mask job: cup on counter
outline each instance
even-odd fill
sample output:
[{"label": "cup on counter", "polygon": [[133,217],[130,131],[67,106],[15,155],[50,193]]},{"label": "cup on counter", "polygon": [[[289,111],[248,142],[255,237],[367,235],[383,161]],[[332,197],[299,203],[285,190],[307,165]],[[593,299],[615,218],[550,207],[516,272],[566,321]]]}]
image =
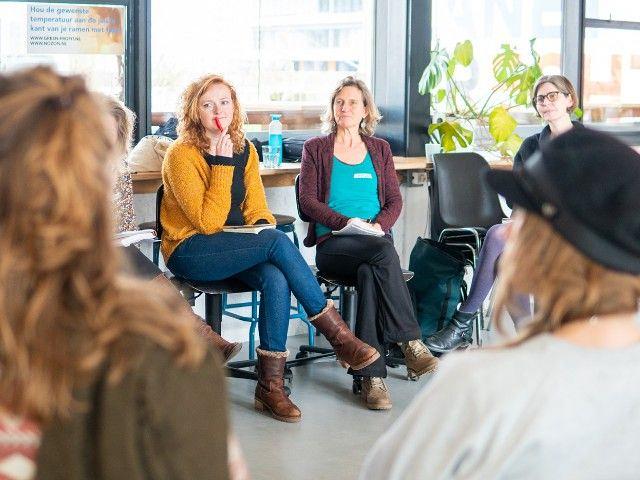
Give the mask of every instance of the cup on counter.
[{"label": "cup on counter", "polygon": [[268,146],[270,145],[262,146],[262,154],[263,164],[264,168],[277,168],[279,165],[280,147]]}]

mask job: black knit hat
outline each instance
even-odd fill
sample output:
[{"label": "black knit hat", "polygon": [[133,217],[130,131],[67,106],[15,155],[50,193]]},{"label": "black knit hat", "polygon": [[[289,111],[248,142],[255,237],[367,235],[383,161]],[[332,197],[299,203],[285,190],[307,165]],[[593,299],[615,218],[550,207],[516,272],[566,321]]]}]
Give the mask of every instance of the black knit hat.
[{"label": "black knit hat", "polygon": [[572,129],[546,144],[519,169],[512,172],[494,170],[487,172],[487,180],[492,188],[519,207],[535,212],[547,220],[558,233],[586,256],[610,269],[633,274],[640,274],[640,155],[621,141],[607,134],[589,129]]}]

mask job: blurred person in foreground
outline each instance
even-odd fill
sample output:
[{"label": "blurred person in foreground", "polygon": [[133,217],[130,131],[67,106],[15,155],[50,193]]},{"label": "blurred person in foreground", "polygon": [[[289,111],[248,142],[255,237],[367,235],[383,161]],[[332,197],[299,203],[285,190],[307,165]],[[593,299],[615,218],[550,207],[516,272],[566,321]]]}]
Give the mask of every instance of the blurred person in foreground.
[{"label": "blurred person in foreground", "polygon": [[122,274],[121,258],[113,239],[110,163],[117,160],[117,143],[104,102],[88,91],[81,76],[60,76],[45,66],[0,76],[0,247],[0,410],[36,423],[42,432],[37,458],[36,479],[223,479],[228,478],[227,455],[227,413],[223,375],[217,356],[201,342],[178,294],[167,288],[150,289],[147,283]]},{"label": "blurred person in foreground", "polygon": [[531,292],[537,301],[534,317],[515,341],[503,347],[452,354],[445,359],[432,383],[420,393],[391,429],[377,443],[365,461],[361,479],[375,479],[528,478],[637,479],[640,463],[637,449],[640,444],[640,326],[638,315],[640,284],[640,155],[613,137],[587,129],[573,129],[544,146],[516,172],[488,172],[489,185],[517,206],[507,233],[507,245],[501,261],[497,303],[498,318],[514,295]]}]

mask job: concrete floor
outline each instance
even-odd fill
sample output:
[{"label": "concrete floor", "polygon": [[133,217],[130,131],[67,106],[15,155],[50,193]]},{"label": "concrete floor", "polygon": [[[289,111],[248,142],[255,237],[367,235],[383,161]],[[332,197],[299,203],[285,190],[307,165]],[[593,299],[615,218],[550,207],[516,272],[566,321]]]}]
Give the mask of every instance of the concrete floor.
[{"label": "concrete floor", "polygon": [[[307,365],[295,367],[291,398],[303,412],[303,420],[297,424],[289,424],[277,421],[253,409],[253,399],[254,381],[239,379],[228,379],[228,390],[232,425],[239,439],[254,480],[267,480],[320,479],[343,480],[356,479],[366,454],[381,433],[385,431],[402,412],[417,393],[429,383],[429,375],[416,382],[406,380],[405,366],[389,370],[387,381],[394,407],[388,411],[371,411],[365,408],[359,397],[352,393],[352,377],[333,359],[325,359]],[[305,335],[289,338],[289,349],[295,353],[297,346],[305,341]]]}]

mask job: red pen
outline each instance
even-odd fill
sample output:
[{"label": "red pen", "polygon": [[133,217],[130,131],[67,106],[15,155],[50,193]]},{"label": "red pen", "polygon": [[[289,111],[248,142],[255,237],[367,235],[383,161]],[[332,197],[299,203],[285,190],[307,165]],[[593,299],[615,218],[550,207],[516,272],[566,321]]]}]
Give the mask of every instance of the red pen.
[{"label": "red pen", "polygon": [[214,121],[217,128],[222,132],[223,130],[223,128],[220,122],[218,117],[214,117]]}]

